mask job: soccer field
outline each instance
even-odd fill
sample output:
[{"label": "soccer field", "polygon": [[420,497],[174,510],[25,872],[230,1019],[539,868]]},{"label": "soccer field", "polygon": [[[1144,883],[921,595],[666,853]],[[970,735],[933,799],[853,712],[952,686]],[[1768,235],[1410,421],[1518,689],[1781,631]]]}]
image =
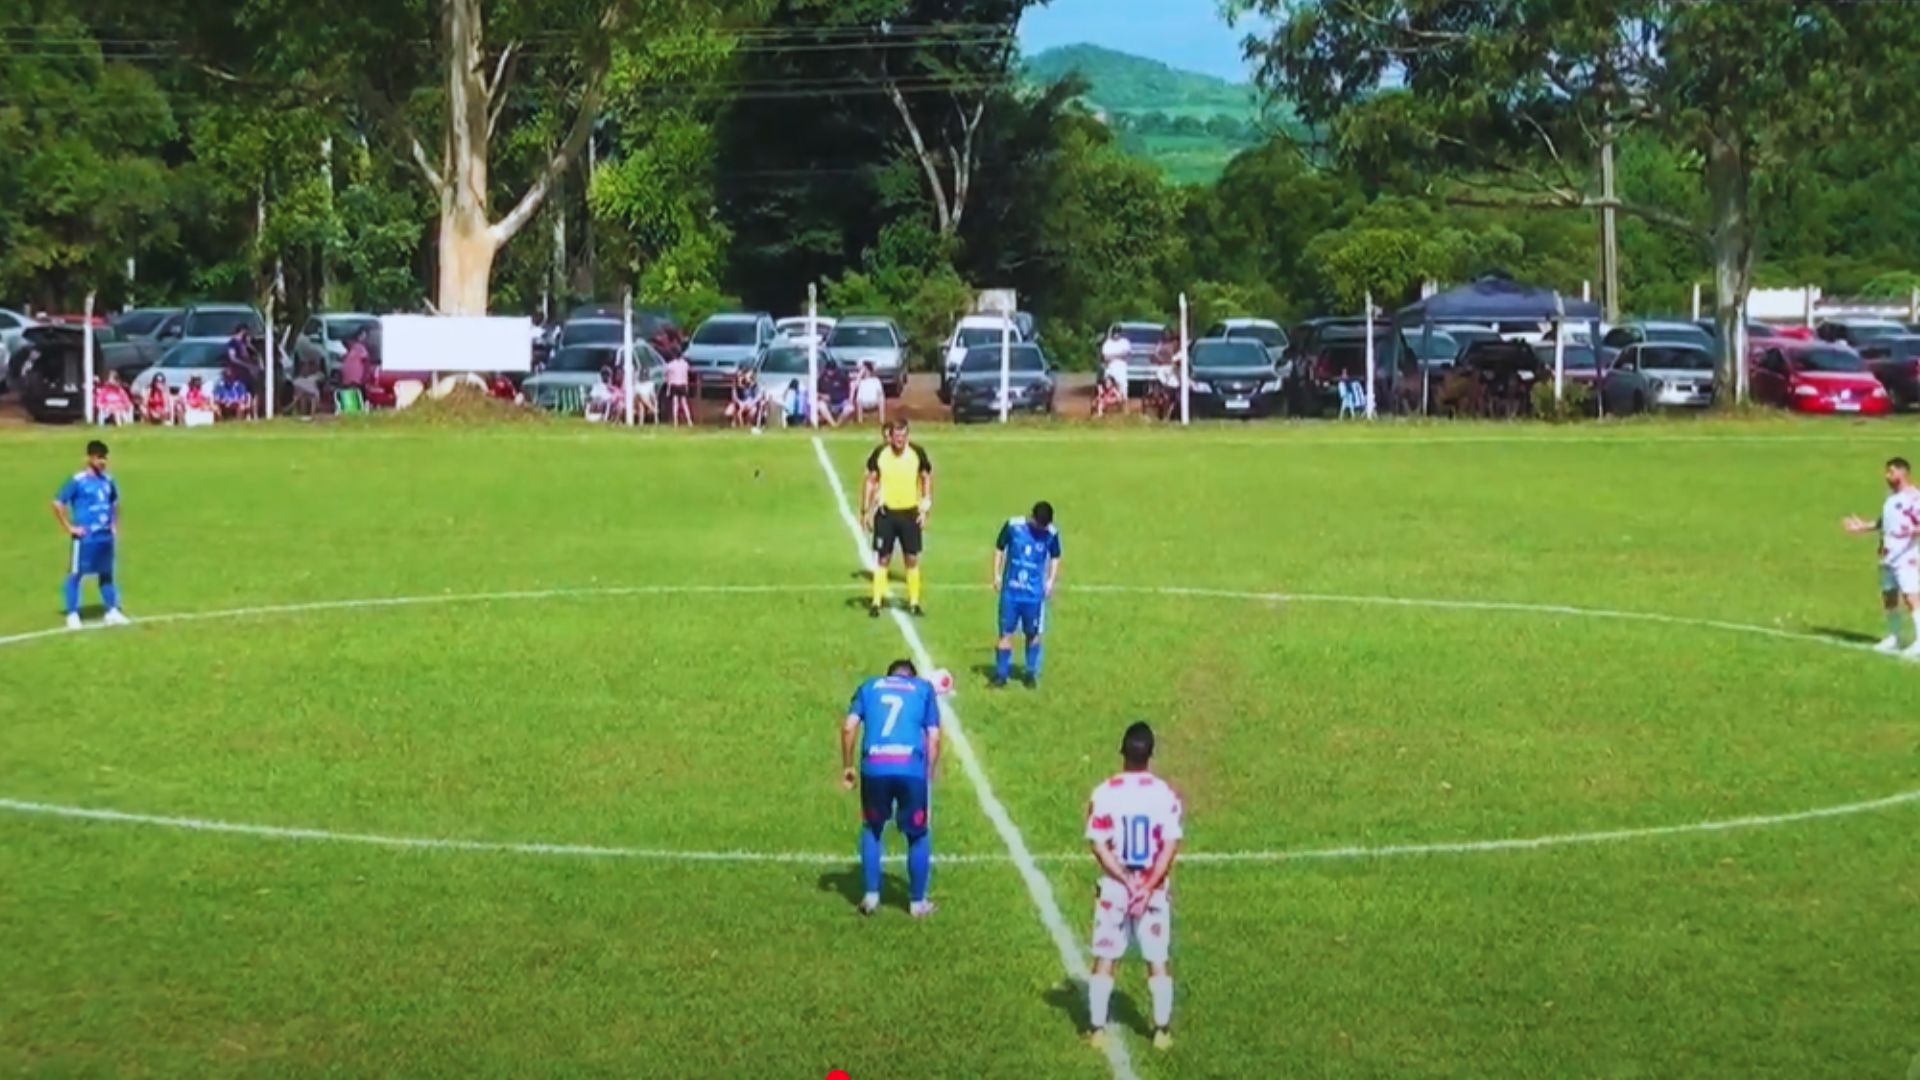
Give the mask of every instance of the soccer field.
[{"label": "soccer field", "polygon": [[[856,436],[660,437],[548,427],[455,431],[390,426],[109,434],[123,497],[120,575],[132,628],[55,634],[66,554],[46,502],[81,463],[82,431],[0,433],[0,529],[9,568],[0,610],[0,1072],[45,1075],[256,1075],[886,1077],[1904,1077],[1920,1046],[1914,989],[1920,966],[1920,667],[1864,649],[1880,632],[1872,541],[1842,535],[1842,515],[1878,512],[1884,458],[1920,450],[1916,427],[1776,424],[1497,428],[919,432],[938,472],[924,621],[866,618],[858,546],[822,460],[854,499],[869,443]],[[1184,791],[1188,838],[1174,889],[1175,1048],[1148,1045],[1144,969],[1123,965],[1112,1058],[1084,1044],[1083,964],[1095,871],[1081,838],[1085,804],[1134,718],[1159,730],[1158,770]],[[857,917],[856,800],[839,789],[836,734],[850,691],[910,649],[903,624],[961,681],[952,703],[965,737],[935,783],[936,917],[908,918],[899,836],[890,832],[887,910]],[[992,539],[1037,497],[1056,504],[1066,554],[1042,687],[990,691]]]}]

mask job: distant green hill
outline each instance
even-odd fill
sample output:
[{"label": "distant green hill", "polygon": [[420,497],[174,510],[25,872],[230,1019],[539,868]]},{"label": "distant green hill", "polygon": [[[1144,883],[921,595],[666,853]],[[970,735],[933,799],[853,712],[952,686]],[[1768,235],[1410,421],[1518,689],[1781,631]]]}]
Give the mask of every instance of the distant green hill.
[{"label": "distant green hill", "polygon": [[1077,71],[1091,86],[1088,103],[1108,113],[1141,113],[1158,111],[1172,115],[1229,116],[1251,121],[1258,113],[1258,96],[1251,85],[1231,83],[1214,77],[1175,69],[1160,62],[1091,45],[1074,45],[1047,50],[1028,59],[1025,66],[1028,79],[1049,85]]},{"label": "distant green hill", "polygon": [[[1024,77],[1035,85],[1051,85],[1075,73],[1090,86],[1083,98],[1088,106],[1105,115],[1126,149],[1157,163],[1170,178],[1180,183],[1205,183],[1217,179],[1234,154],[1265,141],[1277,118],[1272,111],[1263,109],[1259,93],[1250,85],[1172,68],[1164,63],[1084,43],[1047,50],[1025,60]],[[1291,116],[1281,112],[1278,123],[1291,124]]]}]

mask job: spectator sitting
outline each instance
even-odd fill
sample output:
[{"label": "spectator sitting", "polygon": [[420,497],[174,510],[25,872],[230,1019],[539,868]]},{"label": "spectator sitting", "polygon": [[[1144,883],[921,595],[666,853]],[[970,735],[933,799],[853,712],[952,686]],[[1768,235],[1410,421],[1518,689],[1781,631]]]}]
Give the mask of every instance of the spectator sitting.
[{"label": "spectator sitting", "polygon": [[174,398],[163,374],[156,372],[147,391],[143,408],[144,418],[149,424],[163,424],[170,425],[175,422]]},{"label": "spectator sitting", "polygon": [[753,430],[757,433],[765,426],[769,403],[763,388],[759,384],[757,374],[751,371],[744,373],[742,386],[738,388],[739,398],[746,418]]},{"label": "spectator sitting", "polygon": [[104,381],[95,388],[95,414],[98,424],[124,426],[134,422],[134,404],[125,387],[121,383],[117,372],[109,370]]},{"label": "spectator sitting", "polygon": [[212,398],[221,417],[227,419],[238,419],[252,415],[252,397],[236,368],[228,367],[223,372],[221,379],[214,388]]},{"label": "spectator sitting", "polygon": [[860,368],[860,374],[853,391],[854,418],[856,423],[862,422],[868,413],[874,414],[882,425],[886,423],[884,386],[871,363],[863,363]]},{"label": "spectator sitting", "polygon": [[182,423],[187,427],[210,426],[217,420],[217,408],[212,397],[205,388],[199,376],[192,376],[179,404]]},{"label": "spectator sitting", "polygon": [[836,361],[829,359],[820,373],[818,390],[821,415],[830,427],[838,427],[842,420],[851,414],[850,385],[849,377]]},{"label": "spectator sitting", "polygon": [[615,403],[618,399],[618,393],[614,384],[614,373],[610,367],[603,367],[600,372],[600,379],[590,388],[585,407],[585,418],[591,423],[605,422],[612,417]]},{"label": "spectator sitting", "polygon": [[808,395],[804,392],[798,379],[792,379],[782,395],[782,410],[783,424],[788,427],[805,426],[808,422]]},{"label": "spectator sitting", "polygon": [[238,369],[251,395],[257,395],[261,390],[260,376],[262,372],[246,324],[240,324],[235,327],[226,344],[226,367]]},{"label": "spectator sitting", "polygon": [[309,360],[300,363],[298,372],[292,381],[293,397],[290,407],[291,414],[310,418],[319,412],[321,401],[321,373],[317,362]]}]

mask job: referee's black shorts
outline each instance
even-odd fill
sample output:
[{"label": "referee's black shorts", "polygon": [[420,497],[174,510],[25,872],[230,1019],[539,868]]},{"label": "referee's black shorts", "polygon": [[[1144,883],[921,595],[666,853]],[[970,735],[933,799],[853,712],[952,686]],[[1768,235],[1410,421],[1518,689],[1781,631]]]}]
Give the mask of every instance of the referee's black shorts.
[{"label": "referee's black shorts", "polygon": [[891,557],[897,544],[905,555],[917,559],[922,552],[923,534],[919,519],[918,510],[897,510],[882,508],[876,514],[873,533],[875,553],[883,559]]}]

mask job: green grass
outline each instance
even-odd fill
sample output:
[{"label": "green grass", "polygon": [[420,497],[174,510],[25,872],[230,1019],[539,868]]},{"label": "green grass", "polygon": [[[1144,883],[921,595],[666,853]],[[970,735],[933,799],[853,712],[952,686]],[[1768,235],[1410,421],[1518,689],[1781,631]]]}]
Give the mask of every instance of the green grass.
[{"label": "green grass", "polygon": [[[1104,1077],[1107,1064],[1075,1039],[1084,1012],[1014,867],[991,860],[939,868],[937,919],[853,918],[853,804],[836,787],[834,729],[851,686],[906,649],[894,627],[860,613],[852,543],[803,438],[643,437],[556,427],[465,431],[372,424],[323,429],[129,433],[112,439],[126,502],[121,575],[138,616],[366,598],[577,589],[563,596],[257,615],[25,641],[0,650],[0,798],[396,837],[848,856],[843,862],[718,863],[383,848],[0,813],[0,1073],[61,1076],[454,1075]],[[1446,426],[921,432],[940,470],[924,637],[963,681],[958,710],[996,790],[1082,933],[1093,875],[1078,838],[1087,791],[1110,771],[1120,728],[1143,716],[1161,731],[1163,772],[1187,792],[1190,850],[1215,853],[1451,842],[1688,823],[1849,803],[1920,788],[1914,667],[1814,640],[1565,614],[1074,590],[1087,584],[1563,605],[1717,620],[1819,637],[1878,634],[1871,544],[1841,535],[1839,517],[1878,506],[1878,462],[1911,447],[1915,426],[1772,423],[1567,428]],[[1492,853],[1189,864],[1177,877],[1178,1046],[1163,1056],[1129,1035],[1141,1076],[1902,1077],[1915,1053],[1916,803],[1875,812],[1754,829]],[[972,670],[990,660],[989,545],[998,522],[1041,495],[1058,504],[1068,555],[1043,690],[987,693]],[[53,626],[64,550],[44,503],[78,459],[76,431],[0,434],[0,528],[12,572],[0,602],[0,636]],[[959,768],[939,780],[939,851],[996,857],[1006,850]],[[773,593],[609,592],[618,586],[795,585]],[[835,436],[828,450],[851,485],[866,445]],[[1128,966],[1121,1016],[1145,1009],[1142,971]]]}]

